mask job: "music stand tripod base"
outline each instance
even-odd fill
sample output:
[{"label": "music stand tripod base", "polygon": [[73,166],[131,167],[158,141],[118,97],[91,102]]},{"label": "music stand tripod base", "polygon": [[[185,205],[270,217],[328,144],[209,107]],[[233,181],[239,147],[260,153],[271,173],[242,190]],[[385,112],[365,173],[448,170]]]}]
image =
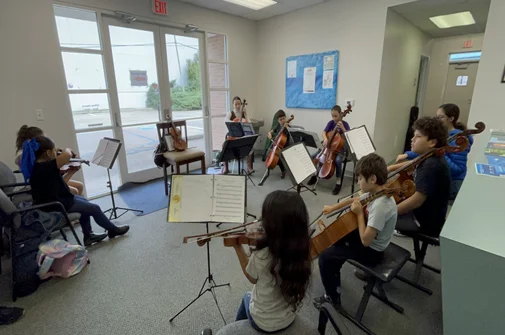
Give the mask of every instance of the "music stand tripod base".
[{"label": "music stand tripod base", "polygon": [[[109,220],[116,219],[117,219],[125,214],[130,211],[134,212],[143,213],[143,210],[134,209],[116,206],[114,196],[112,184],[111,185],[110,169],[107,169],[108,177],[107,186],[109,189],[112,203],[112,207],[108,209],[103,212],[105,214],[109,212],[110,212],[109,219]],[[119,215],[117,215],[117,210],[123,210],[124,212]]]},{"label": "music stand tripod base", "polygon": [[[207,267],[208,273],[205,279],[197,296],[190,302],[181,310],[174,316],[169,320],[171,322],[188,308],[207,292],[211,293],[221,316],[225,325],[226,325],[226,321],[219,306],[214,289],[217,288],[226,286],[230,287],[230,283],[222,284],[216,284],[214,280],[213,275],[210,268],[210,244],[209,246],[210,241],[207,241],[206,245],[207,253]],[[207,221],[206,226],[206,230],[209,234],[209,224]],[[207,288],[205,289],[206,284],[207,284]]]}]

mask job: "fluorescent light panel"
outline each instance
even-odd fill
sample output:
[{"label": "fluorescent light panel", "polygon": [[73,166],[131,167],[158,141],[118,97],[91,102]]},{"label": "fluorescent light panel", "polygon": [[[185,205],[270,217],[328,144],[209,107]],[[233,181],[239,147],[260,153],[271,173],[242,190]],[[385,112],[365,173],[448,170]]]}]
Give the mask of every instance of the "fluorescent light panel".
[{"label": "fluorescent light panel", "polygon": [[233,3],[237,5],[249,8],[255,10],[259,10],[268,7],[277,3],[276,1],[270,0],[223,0],[230,3]]},{"label": "fluorescent light panel", "polygon": [[466,11],[464,12],[456,13],[447,15],[443,15],[434,17],[430,17],[430,20],[438,27],[442,29],[460,26],[463,26],[475,24],[475,21],[470,11]]}]

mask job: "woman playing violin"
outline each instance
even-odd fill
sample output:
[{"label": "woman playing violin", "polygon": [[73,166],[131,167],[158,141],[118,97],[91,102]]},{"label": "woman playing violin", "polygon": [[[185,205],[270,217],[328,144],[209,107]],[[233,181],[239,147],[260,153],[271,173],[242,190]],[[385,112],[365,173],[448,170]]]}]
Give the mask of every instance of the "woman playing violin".
[{"label": "woman playing violin", "polygon": [[[246,112],[246,107],[242,105],[242,101],[239,96],[235,96],[232,101],[233,106],[233,110],[227,113],[225,118],[225,122],[245,122],[249,123],[250,121]],[[248,174],[254,173],[253,164],[253,156],[252,154],[247,157],[248,169]],[[224,162],[224,166],[222,170],[222,174],[226,174],[229,173],[229,166],[228,162]],[[228,138],[228,134],[226,137]]]},{"label": "woman playing violin", "polygon": [[[39,136],[45,136],[43,130],[39,128],[34,126],[28,127],[27,125],[23,125],[20,129],[17,134],[16,145],[16,154],[22,152],[22,148],[25,141]],[[74,174],[81,168],[72,166],[67,170],[63,177],[69,188],[72,194],[77,195],[82,195],[84,187],[83,183],[71,179]],[[16,157],[16,165],[20,166],[21,158],[22,153]],[[75,156],[75,152],[73,155]]]},{"label": "woman playing violin", "polygon": [[[287,328],[292,324],[305,296],[311,275],[310,242],[308,231],[308,212],[304,202],[296,192],[274,191],[267,196],[262,206],[262,221],[264,232],[263,237],[256,241],[256,246],[249,258],[241,244],[233,244],[244,274],[253,285],[252,293],[245,294],[236,316],[236,320],[249,320],[254,329],[265,332],[275,332]],[[225,241],[225,245],[231,245]]]},{"label": "woman playing violin", "polygon": [[[323,207],[323,213],[330,213],[339,208],[352,203],[351,210],[355,213],[358,224],[358,228],[321,253],[319,257],[319,265],[321,277],[326,294],[313,300],[317,309],[326,301],[336,306],[340,305],[341,299],[340,270],[347,259],[353,259],[367,265],[374,266],[383,258],[383,252],[389,244],[392,238],[397,218],[397,210],[394,198],[384,195],[368,203],[367,207],[368,217],[366,222],[364,210],[358,198],[348,200],[333,206],[327,206]],[[372,194],[383,190],[387,181],[387,165],[384,159],[377,154],[373,153],[361,158],[356,165],[356,173],[358,177],[358,183],[362,191],[366,192],[361,198],[367,197],[368,193]]]}]

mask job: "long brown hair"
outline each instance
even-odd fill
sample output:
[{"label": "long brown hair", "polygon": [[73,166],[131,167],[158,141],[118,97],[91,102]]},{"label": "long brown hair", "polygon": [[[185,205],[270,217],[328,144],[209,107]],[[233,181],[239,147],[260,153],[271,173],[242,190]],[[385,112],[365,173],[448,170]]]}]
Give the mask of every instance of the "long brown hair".
[{"label": "long brown hair", "polygon": [[44,133],[43,130],[35,126],[31,126],[23,125],[19,130],[17,134],[16,143],[16,153],[18,153],[22,148],[25,141],[39,136],[43,136]]},{"label": "long brown hair", "polygon": [[260,250],[267,247],[272,258],[269,271],[280,285],[282,296],[292,306],[294,311],[300,308],[308,287],[311,273],[310,246],[310,240],[308,231],[309,215],[304,201],[298,193],[283,191],[274,191],[265,198],[262,209],[262,221],[265,234],[263,238],[258,241],[256,249]]},{"label": "long brown hair", "polygon": [[457,129],[462,130],[466,130],[466,126],[462,123],[458,121],[460,114],[460,110],[459,108],[456,104],[450,103],[446,104],[442,104],[439,108],[443,110],[445,115],[449,118],[453,118],[452,122],[451,122],[454,128]]}]

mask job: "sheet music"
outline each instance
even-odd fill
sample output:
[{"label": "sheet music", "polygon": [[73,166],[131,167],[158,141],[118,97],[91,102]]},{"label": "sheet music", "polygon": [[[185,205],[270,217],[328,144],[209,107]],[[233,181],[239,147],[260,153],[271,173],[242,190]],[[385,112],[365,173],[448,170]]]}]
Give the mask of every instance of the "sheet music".
[{"label": "sheet music", "polygon": [[103,156],[99,164],[99,165],[103,166],[107,168],[112,168],[115,158],[119,149],[121,145],[121,142],[112,141],[108,140],[104,140],[108,142],[107,143]]},{"label": "sheet music", "polygon": [[102,139],[99,142],[99,144],[94,156],[92,160],[92,163],[99,165],[102,158],[106,149],[108,140]]},{"label": "sheet music", "polygon": [[172,179],[170,195],[169,218],[169,222],[207,222],[212,221],[212,214],[213,208],[212,203],[213,189],[213,176],[207,175],[192,175],[188,177],[181,175],[173,175]]},{"label": "sheet music", "polygon": [[301,183],[308,177],[316,173],[316,168],[308,152],[303,143],[299,143],[288,148],[281,153],[289,168],[297,184]]},{"label": "sheet music", "polygon": [[214,175],[214,191],[212,215],[213,217],[212,221],[217,222],[222,222],[245,223],[245,196],[246,192],[245,187],[245,178],[237,178],[237,176],[230,176]]},{"label": "sheet music", "polygon": [[361,159],[362,157],[374,152],[375,150],[372,142],[365,127],[357,127],[359,128],[352,129],[346,132],[345,135],[351,149],[355,155],[357,160]]}]

